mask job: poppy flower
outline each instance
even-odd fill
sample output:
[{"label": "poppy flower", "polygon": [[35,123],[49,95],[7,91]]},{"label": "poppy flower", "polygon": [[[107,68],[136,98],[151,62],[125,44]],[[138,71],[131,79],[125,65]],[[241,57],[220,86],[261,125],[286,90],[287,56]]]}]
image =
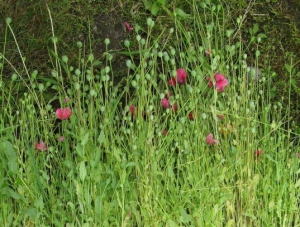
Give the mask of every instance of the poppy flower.
[{"label": "poppy flower", "polygon": [[34,145],[36,150],[41,151],[46,151],[47,149],[45,142],[41,141],[40,143],[36,143],[35,141]]},{"label": "poppy flower", "polygon": [[[214,75],[215,83],[215,88],[217,88],[217,91],[220,92],[224,91],[224,89],[229,83],[228,81],[223,74],[216,74]],[[209,82],[208,86],[211,87],[213,86],[213,84],[210,77],[206,77],[206,80],[209,81]]]},{"label": "poppy flower", "polygon": [[56,110],[56,114],[57,118],[61,120],[65,120],[69,118],[71,116],[72,112],[70,108],[68,107],[64,108],[60,108]]},{"label": "poppy flower", "polygon": [[163,98],[161,101],[161,105],[165,108],[168,109],[172,106],[170,106],[170,102],[167,98]]},{"label": "poppy flower", "polygon": [[184,69],[180,68],[179,69],[178,68],[176,72],[177,78],[177,82],[180,84],[182,84],[186,82],[187,74]]},{"label": "poppy flower", "polygon": [[133,26],[132,28],[131,26],[128,22],[124,22],[125,28],[126,26],[127,31],[132,31],[133,30]]},{"label": "poppy flower", "polygon": [[213,138],[213,134],[210,133],[206,138],[206,141],[208,145],[211,145],[215,143],[215,144],[219,144],[219,141],[214,139]]}]

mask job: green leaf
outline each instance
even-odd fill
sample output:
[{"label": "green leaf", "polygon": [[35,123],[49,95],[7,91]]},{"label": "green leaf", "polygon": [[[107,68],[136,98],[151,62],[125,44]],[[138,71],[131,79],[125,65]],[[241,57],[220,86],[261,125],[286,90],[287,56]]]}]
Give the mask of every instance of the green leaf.
[{"label": "green leaf", "polygon": [[40,210],[43,210],[44,206],[43,197],[44,196],[40,195],[39,198],[37,198],[34,202],[34,206]]},{"label": "green leaf", "polygon": [[81,144],[83,146],[88,142],[89,136],[89,132],[87,132],[82,139]]},{"label": "green leaf", "polygon": [[265,35],[266,34],[260,33],[256,36],[259,38],[264,39],[262,38],[267,38],[267,36]]},{"label": "green leaf", "polygon": [[252,30],[253,34],[250,35],[252,35],[256,34],[258,32],[259,28],[258,24],[256,23],[255,22],[253,29]]},{"label": "green leaf", "polygon": [[87,173],[85,163],[83,160],[81,163],[80,161],[79,168],[79,174],[81,181],[84,181],[86,177]]},{"label": "green leaf", "polygon": [[36,218],[38,214],[38,210],[35,208],[28,208],[26,209],[25,210],[25,214],[29,216],[32,220]]},{"label": "green leaf", "polygon": [[295,184],[295,188],[298,188],[300,185],[300,180],[299,178]]},{"label": "green leaf", "polygon": [[10,172],[14,174],[17,173],[18,166],[17,161],[17,156],[12,144],[8,141],[5,141],[4,143],[4,147],[5,146],[8,159],[8,168]]},{"label": "green leaf", "polygon": [[177,8],[175,10],[176,15],[180,17],[179,18],[184,20],[185,19],[189,17],[191,15],[186,13],[182,10],[183,9]]},{"label": "green leaf", "polygon": [[157,15],[160,8],[160,4],[158,2],[154,2],[156,3],[152,4],[151,8],[150,12],[151,10],[151,15],[152,13],[155,17]]},{"label": "green leaf", "polygon": [[76,151],[77,153],[80,157],[84,157],[84,152],[85,154],[84,150],[83,145],[78,143],[76,147]]},{"label": "green leaf", "polygon": [[100,134],[97,140],[100,145],[104,142],[105,138],[105,135],[102,129],[100,133]]},{"label": "green leaf", "polygon": [[144,0],[144,2],[143,0],[144,6],[147,10],[151,10],[151,8],[153,4],[154,3],[150,0]]},{"label": "green leaf", "polygon": [[8,195],[13,198],[13,199],[18,200],[22,198],[18,193],[13,190],[9,188],[6,188],[7,195]]},{"label": "green leaf", "polygon": [[101,214],[102,210],[101,208],[102,208],[101,200],[101,196],[97,196],[99,197],[96,197],[95,202],[95,213],[99,216]]}]

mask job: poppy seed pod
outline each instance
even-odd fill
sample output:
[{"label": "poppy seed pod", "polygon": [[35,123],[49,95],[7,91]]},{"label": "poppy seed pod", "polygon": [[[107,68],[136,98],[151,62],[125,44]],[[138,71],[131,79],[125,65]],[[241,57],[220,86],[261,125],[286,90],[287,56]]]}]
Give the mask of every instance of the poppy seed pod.
[{"label": "poppy seed pod", "polygon": [[252,81],[257,82],[262,78],[262,72],[256,67],[248,67],[247,70],[247,81],[250,82]]}]

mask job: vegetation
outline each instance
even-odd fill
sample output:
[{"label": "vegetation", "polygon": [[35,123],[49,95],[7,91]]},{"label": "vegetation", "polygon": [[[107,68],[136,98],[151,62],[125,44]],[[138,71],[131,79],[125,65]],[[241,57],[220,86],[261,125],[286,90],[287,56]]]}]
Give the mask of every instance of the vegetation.
[{"label": "vegetation", "polygon": [[[84,39],[72,40],[74,36],[64,39],[68,29],[55,25],[59,15],[66,15],[73,10],[80,16],[73,16],[67,24],[63,18],[61,23],[70,26],[72,20],[80,28],[81,7],[87,7],[93,17],[101,3],[74,3],[65,0],[60,6],[55,3],[33,5],[33,9],[44,9],[42,14],[48,25],[47,32],[40,32],[42,42],[29,31],[22,40],[22,30],[16,29],[23,24],[6,14],[0,58],[1,91],[0,134],[0,207],[1,211],[0,222],[5,226],[299,226],[299,172],[300,150],[299,145],[299,124],[292,120],[297,94],[297,59],[291,55],[285,66],[287,88],[280,91],[286,95],[283,100],[275,88],[282,80],[278,81],[271,62],[263,58],[268,38],[257,24],[247,24],[243,15],[232,19],[231,5],[220,1],[175,1],[171,4],[163,0],[126,4],[118,0],[118,5],[123,22],[124,40],[120,40],[121,47],[114,46],[117,41],[103,36],[99,40],[91,34],[94,26],[92,20],[83,26]],[[260,80],[249,80],[249,67],[263,70]],[[112,0],[101,10],[108,14],[116,10]],[[94,48],[95,42],[101,42],[103,51],[99,54]],[[32,55],[36,45],[46,52]],[[132,19],[128,19],[125,9],[132,14]],[[70,29],[75,35],[79,31]]]}]

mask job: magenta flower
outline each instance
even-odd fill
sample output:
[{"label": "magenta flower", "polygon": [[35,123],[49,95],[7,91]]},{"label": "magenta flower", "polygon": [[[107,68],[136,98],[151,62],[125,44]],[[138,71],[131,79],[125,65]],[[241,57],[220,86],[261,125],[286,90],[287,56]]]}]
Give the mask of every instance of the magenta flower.
[{"label": "magenta flower", "polygon": [[170,102],[167,98],[163,98],[161,101],[161,105],[165,108],[168,109],[172,106],[170,106]]},{"label": "magenta flower", "polygon": [[46,151],[47,149],[45,142],[41,141],[40,143],[36,143],[35,141],[34,145],[36,150],[41,151]]},{"label": "magenta flower", "polygon": [[61,120],[65,120],[69,118],[71,116],[72,112],[70,108],[68,107],[64,108],[60,108],[56,110],[56,114],[57,118]]},{"label": "magenta flower", "polygon": [[220,115],[218,116],[220,120],[223,120],[224,118],[224,116],[222,115]]},{"label": "magenta flower", "polygon": [[[224,91],[224,89],[229,83],[228,81],[223,74],[218,74],[218,73],[214,75],[215,83],[215,88],[217,88],[217,91],[220,92]],[[213,86],[213,84],[210,77],[206,77],[206,80],[210,81],[209,82],[208,86],[211,87]]]},{"label": "magenta flower", "polygon": [[179,68],[176,73],[177,73],[177,82],[180,84],[182,84],[186,82],[187,74],[184,69],[180,68]]},{"label": "magenta flower", "polygon": [[131,26],[128,22],[124,22],[125,28],[126,26],[127,31],[132,31],[133,30],[133,26],[132,28]]},{"label": "magenta flower", "polygon": [[206,141],[208,145],[211,145],[215,143],[215,144],[219,144],[219,141],[214,139],[213,138],[213,134],[210,133],[206,138]]}]

